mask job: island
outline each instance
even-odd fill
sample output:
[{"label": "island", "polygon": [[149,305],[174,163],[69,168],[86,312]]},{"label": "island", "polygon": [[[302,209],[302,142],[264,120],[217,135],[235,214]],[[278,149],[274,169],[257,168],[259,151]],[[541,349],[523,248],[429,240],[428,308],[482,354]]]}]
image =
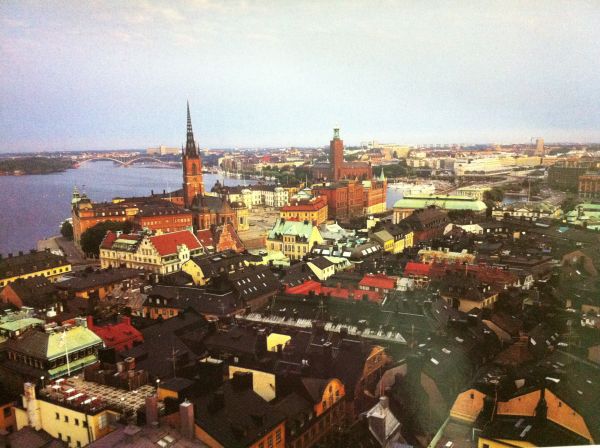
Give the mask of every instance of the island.
[{"label": "island", "polygon": [[21,158],[0,159],[0,175],[18,175],[41,174],[47,174],[64,171],[71,168],[75,167],[75,163],[71,159],[65,158],[35,157],[19,157]]}]

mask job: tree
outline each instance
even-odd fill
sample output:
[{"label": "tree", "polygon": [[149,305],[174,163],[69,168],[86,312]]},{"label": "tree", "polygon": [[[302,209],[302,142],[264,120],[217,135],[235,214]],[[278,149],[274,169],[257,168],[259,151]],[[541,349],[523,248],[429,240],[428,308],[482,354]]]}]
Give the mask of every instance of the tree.
[{"label": "tree", "polygon": [[575,206],[581,202],[575,197],[567,197],[562,201],[561,206],[561,208],[563,212],[563,213],[567,213],[575,209]]},{"label": "tree", "polygon": [[61,235],[65,238],[69,240],[73,240],[73,228],[71,222],[67,221],[64,221],[61,227]]},{"label": "tree", "polygon": [[502,189],[497,187],[493,187],[491,190],[485,191],[483,197],[485,202],[501,202],[504,198],[504,192]]},{"label": "tree", "polygon": [[102,241],[108,231],[121,231],[124,233],[130,233],[133,227],[132,223],[128,221],[123,222],[108,221],[99,223],[83,232],[81,239],[81,249],[89,256],[99,256],[99,248]]}]

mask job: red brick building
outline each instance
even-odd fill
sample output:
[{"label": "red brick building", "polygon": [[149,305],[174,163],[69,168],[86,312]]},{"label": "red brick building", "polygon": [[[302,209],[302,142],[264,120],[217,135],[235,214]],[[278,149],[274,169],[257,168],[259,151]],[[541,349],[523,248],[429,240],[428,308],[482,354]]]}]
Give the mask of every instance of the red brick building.
[{"label": "red brick building", "polygon": [[115,198],[110,202],[94,203],[84,194],[80,195],[76,189],[73,194],[72,205],[72,223],[75,242],[79,245],[82,233],[99,223],[110,221],[121,222],[131,221],[136,229],[141,230],[145,228],[155,232],[160,231],[164,233],[174,232],[182,230],[192,230],[192,216],[191,212],[157,196],[124,198]]},{"label": "red brick building", "polygon": [[348,180],[333,184],[321,184],[313,185],[313,194],[327,197],[328,219],[346,220],[353,216],[362,216],[364,213],[364,189],[362,183],[355,181]]},{"label": "red brick building", "polygon": [[329,219],[346,220],[353,216],[361,216],[367,214],[384,212],[386,208],[387,182],[383,176],[379,179],[374,179],[371,164],[364,162],[344,162],[344,143],[339,136],[339,129],[335,128],[333,138],[330,143],[329,163],[318,163],[313,166],[313,178],[328,181],[313,185],[313,194],[327,196],[328,215]]},{"label": "red brick building", "polygon": [[313,168],[313,178],[318,179],[326,179],[330,181],[338,181],[344,179],[357,179],[364,180],[372,178],[372,168],[370,163],[362,162],[344,162],[344,147],[343,142],[340,138],[339,133],[339,128],[334,128],[334,134],[333,138],[330,142],[330,146],[329,163],[316,164]]},{"label": "red brick building", "polygon": [[86,230],[99,223],[108,221],[125,222],[133,222],[135,230],[147,229],[154,232],[170,233],[183,230],[206,229],[214,225],[218,226],[232,224],[236,230],[240,222],[246,223],[248,212],[244,204],[237,204],[234,210],[226,197],[206,196],[203,182],[202,165],[199,149],[194,140],[190,112],[188,103],[187,114],[187,132],[186,145],[183,151],[183,184],[181,189],[173,192],[158,194],[152,194],[148,197],[117,198],[110,202],[94,203],[84,194],[80,195],[78,191],[74,190],[72,201],[72,215],[74,239],[76,244],[80,244],[81,236]]}]

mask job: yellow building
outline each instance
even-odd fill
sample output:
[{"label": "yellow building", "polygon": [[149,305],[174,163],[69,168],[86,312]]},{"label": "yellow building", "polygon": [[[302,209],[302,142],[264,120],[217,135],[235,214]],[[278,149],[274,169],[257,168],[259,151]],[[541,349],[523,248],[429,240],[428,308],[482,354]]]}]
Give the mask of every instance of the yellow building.
[{"label": "yellow building", "polygon": [[287,257],[293,260],[299,260],[309,253],[312,248],[315,244],[322,244],[324,241],[317,227],[308,221],[292,221],[279,218],[267,235],[267,249],[270,251],[280,251]]},{"label": "yellow building", "polygon": [[248,260],[248,256],[244,254],[239,254],[232,251],[226,251],[215,254],[202,255],[191,258],[182,265],[182,271],[186,273],[192,277],[194,285],[199,286],[203,286],[207,284],[211,278],[218,276],[225,273],[230,273],[241,270],[245,267],[249,265]]},{"label": "yellow building", "polygon": [[334,275],[336,271],[336,265],[331,261],[325,257],[321,256],[311,259],[307,264],[307,265],[319,280],[323,281],[330,277]]},{"label": "yellow building", "polygon": [[389,252],[393,253],[395,248],[395,243],[394,238],[388,230],[383,229],[375,232],[372,234],[371,238],[380,244],[385,252]]},{"label": "yellow building", "polygon": [[111,267],[124,267],[144,270],[165,275],[180,271],[183,264],[192,257],[203,254],[204,249],[197,237],[189,230],[174,232],[157,235],[137,234],[124,235],[119,233],[108,232],[100,246],[100,256],[101,268],[105,269]]},{"label": "yellow building", "polygon": [[458,395],[451,409],[449,418],[434,438],[430,446],[441,446],[451,433],[463,432],[469,433],[476,428],[480,428],[477,446],[481,448],[505,448],[560,445],[578,445],[595,443],[589,423],[580,412],[547,387],[533,389],[525,387],[522,393],[517,393],[507,399],[497,401],[494,406],[494,414],[488,423],[480,420],[486,400],[494,400],[493,392],[486,399],[486,394],[474,388],[468,389]]},{"label": "yellow building", "polygon": [[303,198],[294,198],[291,202],[280,209],[280,218],[288,220],[295,220],[302,221],[307,220],[315,225],[319,225],[327,221],[328,215],[328,208],[326,196],[317,196],[319,197]]},{"label": "yellow building", "polygon": [[249,218],[249,209],[243,201],[238,201],[234,202],[231,202],[231,209],[235,212],[237,224],[236,228],[238,232],[246,231],[250,229]]},{"label": "yellow building", "polygon": [[108,404],[95,397],[87,397],[83,400],[75,394],[71,395],[64,393],[61,400],[58,396],[58,392],[55,393],[56,397],[47,396],[36,398],[35,384],[25,383],[22,405],[15,408],[17,430],[29,425],[36,430],[43,430],[53,437],[66,442],[69,447],[83,447],[111,432],[114,425],[120,414],[109,408]]},{"label": "yellow building", "polygon": [[229,367],[229,377],[231,380],[236,372],[248,372],[252,373],[252,389],[266,401],[272,401],[276,396],[276,377],[274,374],[262,371],[231,365]]},{"label": "yellow building", "polygon": [[72,268],[70,263],[63,257],[52,253],[48,251],[43,251],[24,254],[20,253],[19,255],[0,258],[0,288],[20,278],[27,279],[27,278],[43,276],[51,282],[55,282],[67,273],[71,272]]},{"label": "yellow building", "polygon": [[398,226],[391,226],[391,227],[373,232],[371,237],[383,247],[384,251],[395,254],[402,253],[407,248],[413,247],[413,242],[414,234],[412,230]]}]

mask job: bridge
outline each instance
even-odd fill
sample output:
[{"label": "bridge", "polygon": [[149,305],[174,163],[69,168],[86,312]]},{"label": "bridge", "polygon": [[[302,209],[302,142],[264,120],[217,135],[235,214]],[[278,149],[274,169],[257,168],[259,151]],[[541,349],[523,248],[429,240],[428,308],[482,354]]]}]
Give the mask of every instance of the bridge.
[{"label": "bridge", "polygon": [[128,167],[136,163],[150,161],[162,166],[169,167],[180,167],[180,162],[171,162],[162,160],[155,157],[149,156],[142,156],[130,158],[117,158],[106,156],[100,156],[98,157],[92,157],[77,161],[78,165],[80,166],[88,162],[103,161],[111,161],[123,167]]}]

